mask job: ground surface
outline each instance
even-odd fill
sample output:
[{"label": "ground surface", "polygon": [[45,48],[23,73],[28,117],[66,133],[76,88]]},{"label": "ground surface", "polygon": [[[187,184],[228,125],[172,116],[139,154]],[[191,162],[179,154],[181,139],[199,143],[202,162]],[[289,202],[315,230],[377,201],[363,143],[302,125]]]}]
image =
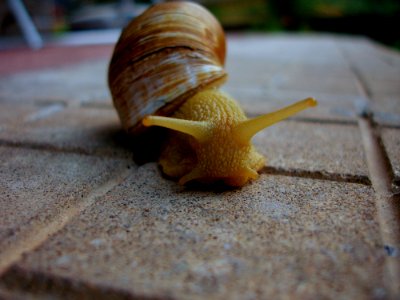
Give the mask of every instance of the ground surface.
[{"label": "ground surface", "polygon": [[123,133],[110,99],[105,78],[112,46],[52,47],[34,53],[25,50],[0,52],[0,298],[13,299],[41,298],[107,299],[111,298],[170,299],[393,299],[400,297],[400,216],[398,187],[400,180],[400,55],[366,39],[320,35],[229,36],[227,68],[230,78],[224,89],[240,101],[250,116],[273,110],[311,95],[319,100],[319,106],[264,131],[254,138],[255,145],[267,158],[267,164],[258,180],[238,190],[210,190],[185,188],[163,177],[155,162],[138,166],[132,159],[131,145]]}]

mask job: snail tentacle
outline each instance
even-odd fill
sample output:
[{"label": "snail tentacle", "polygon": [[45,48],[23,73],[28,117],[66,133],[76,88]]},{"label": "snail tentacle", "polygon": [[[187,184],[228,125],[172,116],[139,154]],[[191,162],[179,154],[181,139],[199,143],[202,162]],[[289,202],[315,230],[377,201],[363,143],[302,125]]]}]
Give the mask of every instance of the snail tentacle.
[{"label": "snail tentacle", "polygon": [[200,142],[204,142],[209,138],[211,134],[211,130],[209,122],[204,121],[200,121],[186,120],[175,118],[170,117],[154,116],[146,116],[142,122],[145,127],[152,126],[158,126],[167,128],[191,135],[195,138]]},{"label": "snail tentacle", "polygon": [[317,105],[317,101],[313,98],[307,98],[277,111],[256,117],[245,121],[241,123],[234,129],[234,133],[233,135],[241,144],[245,144],[249,142],[253,136],[262,130],[276,123],[288,118],[301,111],[307,108]]}]

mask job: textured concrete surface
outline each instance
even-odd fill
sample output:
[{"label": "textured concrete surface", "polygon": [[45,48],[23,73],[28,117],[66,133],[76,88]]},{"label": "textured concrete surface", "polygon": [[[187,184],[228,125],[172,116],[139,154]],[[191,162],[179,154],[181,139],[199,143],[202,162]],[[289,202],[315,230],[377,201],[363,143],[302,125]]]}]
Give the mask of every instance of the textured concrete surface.
[{"label": "textured concrete surface", "polygon": [[[0,132],[13,127],[13,126],[17,126],[21,124],[21,121],[27,120],[34,117],[40,109],[40,107],[33,105],[28,104],[28,105],[23,104],[19,105],[14,103],[0,103],[0,118],[1,122],[0,127]],[[52,104],[53,109],[56,107]]]},{"label": "textured concrete surface", "polygon": [[[0,62],[9,61],[1,72],[0,91],[0,298],[9,299],[351,299],[398,299],[400,295],[400,211],[398,189],[400,172],[399,85],[400,55],[367,39],[321,35],[229,35],[227,69],[231,77],[223,88],[241,102],[246,112],[253,116],[271,111],[308,96],[315,96],[320,105],[255,135],[254,144],[267,158],[267,164],[260,172],[260,178],[241,189],[197,186],[183,187],[162,175],[155,161],[138,166],[132,159],[132,149],[138,146],[122,132],[106,86],[107,53],[111,53],[112,45],[91,48],[95,56],[89,58],[87,47],[51,49],[24,56],[25,69],[17,64],[24,51],[0,53]],[[70,51],[76,62],[58,59]]]},{"label": "textured concrete surface", "polygon": [[380,97],[374,97],[371,105],[373,109],[375,116],[376,121],[382,125],[393,126],[400,126],[400,104],[399,106],[400,101],[399,92],[398,94],[378,96]]},{"label": "textured concrete surface", "polygon": [[[48,102],[67,102],[69,106],[78,103],[79,106],[82,102],[90,100],[92,101],[97,100],[101,102],[109,102],[110,98],[106,81],[107,75],[106,71],[108,66],[104,59],[76,64],[72,67],[69,65],[51,69],[42,72],[32,71],[26,72],[22,74],[16,74],[3,78],[0,82],[0,96],[3,102],[26,102],[30,103],[47,101]],[[14,86],[24,87],[16,91]]]},{"label": "textured concrete surface", "polygon": [[398,183],[399,185],[400,183],[400,130],[398,129],[384,129],[382,133],[382,136],[383,142],[387,151],[388,156]]},{"label": "textured concrete surface", "polygon": [[119,171],[132,165],[129,161],[110,159],[106,160],[100,157],[71,154],[10,147],[0,147],[0,185],[2,193],[0,197],[0,217],[1,221],[0,242],[0,248],[4,251],[24,235],[33,233],[36,227],[59,215],[62,209],[76,204],[83,200],[94,187],[111,178]]},{"label": "textured concrete surface", "polygon": [[257,148],[267,159],[267,166],[287,170],[301,170],[311,172],[317,172],[335,174],[339,177],[348,175],[352,175],[362,177],[367,177],[368,172],[362,145],[360,133],[357,127],[352,125],[334,124],[320,124],[301,122],[284,122],[272,126],[256,135],[253,140]]},{"label": "textured concrete surface", "polygon": [[261,112],[277,110],[283,107],[291,104],[299,100],[304,99],[313,95],[318,101],[320,105],[310,110],[304,111],[301,115],[292,117],[294,119],[302,119],[304,118],[316,120],[356,123],[358,110],[356,106],[359,103],[365,103],[366,98],[359,94],[340,94],[320,92],[316,92],[304,90],[283,90],[271,88],[254,88],[236,87],[229,80],[227,85],[222,88],[234,98],[240,102],[246,113],[252,116],[259,115]]},{"label": "textured concrete surface", "polygon": [[90,153],[95,153],[101,155],[128,157],[132,156],[128,149],[124,147],[129,142],[121,129],[118,117],[115,111],[110,109],[84,108],[70,108],[62,109],[62,106],[56,104],[52,106],[48,106],[34,115],[26,122],[0,132],[0,138],[6,142],[12,144],[28,143],[38,145],[46,145],[51,148],[64,149],[77,152]]},{"label": "textured concrete surface", "polygon": [[384,251],[380,246],[379,226],[375,216],[373,190],[367,186],[280,176],[263,176],[256,182],[240,190],[223,192],[187,191],[163,179],[154,164],[147,164],[105,195],[62,230],[37,249],[23,258],[5,277],[5,283],[12,286],[14,273],[23,274],[32,270],[44,277],[53,276],[70,279],[79,278],[88,284],[111,285],[138,295],[152,296],[156,292],[164,296],[192,299],[217,298],[221,294],[226,299],[264,299],[282,296],[297,298],[311,298],[352,296],[361,298],[385,293],[383,282],[383,267]]},{"label": "textured concrete surface", "polygon": [[399,56],[397,52],[377,45],[373,47],[371,47],[370,41],[366,39],[364,40],[361,39],[356,43],[350,39],[348,41],[344,41],[340,44],[343,51],[343,55],[348,59],[349,65],[356,74],[367,89],[370,96],[399,95],[400,91],[399,79],[400,77],[400,69],[398,68],[400,61]]},{"label": "textured concrete surface", "polygon": [[[31,71],[35,71],[44,69],[48,69],[81,63],[98,59],[107,59],[111,54],[113,49],[112,45],[100,44],[98,45],[82,45],[78,48],[73,46],[60,48],[56,46],[48,46],[38,51],[32,51],[22,48],[15,49],[11,48],[2,52],[2,66],[0,70],[0,76],[5,76],[22,72]],[[77,35],[82,35],[91,34],[83,32]],[[86,40],[91,39],[88,36]],[[96,35],[96,31],[92,36]],[[116,42],[117,35],[114,40]],[[100,31],[97,32],[101,35]]]}]

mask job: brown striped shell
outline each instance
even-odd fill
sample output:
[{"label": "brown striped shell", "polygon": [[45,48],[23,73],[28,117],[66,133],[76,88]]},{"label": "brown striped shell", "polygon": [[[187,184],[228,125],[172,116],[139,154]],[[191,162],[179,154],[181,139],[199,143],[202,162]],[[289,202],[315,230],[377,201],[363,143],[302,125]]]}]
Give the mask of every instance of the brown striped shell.
[{"label": "brown striped shell", "polygon": [[206,87],[218,86],[224,82],[227,75],[223,68],[225,59],[226,46],[223,29],[213,15],[200,5],[189,2],[167,2],[152,6],[142,14],[129,23],[123,31],[115,47],[109,68],[108,81],[114,104],[123,126],[128,132],[133,133],[141,130],[140,120],[147,114],[168,115],[175,111],[184,101]]}]

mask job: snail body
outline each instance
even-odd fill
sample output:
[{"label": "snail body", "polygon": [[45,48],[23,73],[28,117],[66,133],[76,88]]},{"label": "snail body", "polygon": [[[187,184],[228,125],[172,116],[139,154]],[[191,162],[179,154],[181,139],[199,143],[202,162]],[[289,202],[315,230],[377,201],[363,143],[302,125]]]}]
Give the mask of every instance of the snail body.
[{"label": "snail body", "polygon": [[180,178],[179,183],[184,184],[192,180],[207,182],[222,180],[230,186],[242,186],[250,180],[259,177],[257,172],[265,165],[265,158],[257,152],[251,143],[251,139],[257,132],[310,106],[316,105],[316,101],[311,97],[276,112],[260,116],[253,119],[247,119],[239,104],[228,95],[216,89],[210,89],[198,93],[187,101],[176,111],[172,117],[148,116],[143,119],[143,125],[148,126],[162,126],[179,132],[171,136],[160,158],[160,164],[167,175]]},{"label": "snail body", "polygon": [[300,111],[316,104],[314,98],[308,98],[278,111],[251,119],[247,118],[237,102],[217,88],[226,80],[226,74],[223,68],[225,57],[225,40],[221,26],[211,14],[199,5],[187,2],[169,2],[156,5],[134,20],[124,29],[114,51],[109,70],[109,84],[115,106],[125,129],[130,133],[137,134],[149,126],[161,126],[172,130],[158,162],[166,175],[179,178],[179,184],[185,184],[193,180],[204,182],[223,181],[229,185],[239,187],[258,177],[258,171],[265,165],[265,158],[259,154],[251,143],[251,139],[256,133],[273,124],[287,118]]}]

